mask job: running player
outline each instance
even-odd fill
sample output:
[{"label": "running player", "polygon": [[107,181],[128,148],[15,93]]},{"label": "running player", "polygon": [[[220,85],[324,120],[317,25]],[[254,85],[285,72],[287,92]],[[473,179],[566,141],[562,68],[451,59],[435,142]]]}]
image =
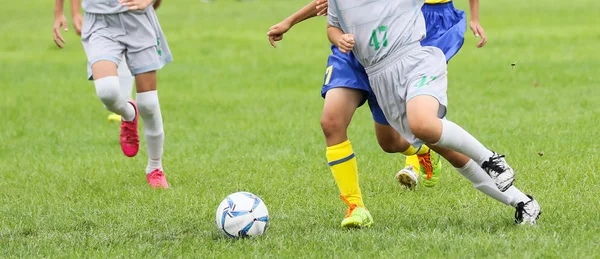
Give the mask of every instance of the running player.
[{"label": "running player", "polygon": [[[162,160],[164,140],[163,122],[158,98],[156,80],[156,71],[173,60],[165,38],[160,26],[153,7],[154,0],[83,0],[84,14],[81,33],[83,45],[88,59],[88,79],[94,80],[97,95],[108,110],[122,116],[120,140],[122,150],[126,156],[133,157],[138,153],[139,147],[138,122],[139,115],[143,118],[145,138],[147,143],[148,159],[148,164],[146,168],[146,178],[150,186],[154,188],[169,188],[162,167]],[[127,58],[127,65],[135,77],[137,92],[137,102],[132,100],[127,101],[120,92],[120,82],[117,76],[117,66],[121,61],[124,54]],[[55,0],[55,25],[66,26],[64,19],[64,0]],[[54,31],[55,41],[64,42],[59,29]]]},{"label": "running player", "polygon": [[514,186],[514,171],[506,162],[503,155],[498,154],[486,148],[475,138],[455,123],[445,119],[447,103],[447,84],[446,57],[440,49],[435,47],[421,47],[420,42],[425,36],[426,29],[422,10],[423,0],[407,0],[379,1],[367,0],[345,1],[329,0],[327,33],[329,38],[344,54],[352,50],[360,63],[364,66],[369,77],[369,82],[382,110],[392,126],[413,145],[427,144],[451,163],[462,175],[473,183],[474,187],[491,197],[516,208],[515,222],[535,224],[541,212],[538,202],[532,197],[523,193]]},{"label": "running player", "polygon": [[[367,76],[363,68],[352,54],[343,54],[332,44],[332,55],[329,56],[327,69],[321,93],[325,101],[321,123],[327,146],[326,154],[327,160],[335,180],[340,190],[342,199],[350,206],[348,213],[342,222],[342,227],[369,227],[372,223],[372,217],[365,207],[359,187],[357,162],[349,140],[347,136],[347,128],[356,109],[368,101],[375,121],[376,134],[381,147],[386,152],[398,152],[408,155],[418,154],[418,159],[397,174],[398,180],[404,185],[410,188],[414,188],[418,181],[418,176],[413,168],[421,168],[426,174],[426,186],[433,186],[437,181],[430,181],[435,172],[439,173],[441,165],[438,154],[432,156],[428,147],[424,146],[417,148],[413,147],[396,132],[393,128],[389,126],[370,89]],[[288,31],[291,26],[303,20],[326,12],[327,5],[318,5],[317,2],[312,2],[279,24],[272,26],[268,34],[272,45],[275,47],[275,41],[281,40],[284,33]]]},{"label": "running player", "polygon": [[[132,95],[132,91],[134,83],[134,79],[127,65],[125,56],[124,55],[118,67],[118,75],[120,83],[121,94],[122,98],[129,99],[133,99]],[[81,0],[71,0],[71,13],[73,22],[73,26],[77,35],[81,36],[81,32],[83,20],[83,16],[80,11],[81,5]],[[60,32],[61,29],[68,30],[67,20],[64,16],[56,19],[53,27],[55,44],[60,48],[64,48],[65,41]],[[108,114],[108,121],[121,121],[121,116],[115,113]],[[160,5],[162,0],[158,0],[152,5],[156,11]]]}]

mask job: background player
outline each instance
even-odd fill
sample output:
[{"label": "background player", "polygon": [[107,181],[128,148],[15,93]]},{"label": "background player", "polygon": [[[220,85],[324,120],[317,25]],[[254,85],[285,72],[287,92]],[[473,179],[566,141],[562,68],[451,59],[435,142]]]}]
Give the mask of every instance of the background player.
[{"label": "background player", "polygon": [[[118,75],[120,83],[121,95],[123,99],[133,99],[132,95],[132,91],[134,83],[134,79],[127,65],[125,54],[118,66]],[[70,4],[73,23],[73,26],[77,35],[81,36],[82,25],[83,21],[83,16],[80,11],[81,7],[81,0],[71,0]],[[66,19],[64,16],[56,18],[53,26],[54,38],[54,42],[59,48],[63,48],[66,42],[62,36],[60,30],[68,31],[68,27]],[[108,114],[108,121],[121,121],[121,116],[115,113]],[[157,0],[153,5],[155,10],[161,5],[162,0]]]},{"label": "background player", "polygon": [[420,47],[420,41],[425,37],[425,22],[420,9],[424,2],[411,0],[381,1],[342,1],[330,0],[328,17],[329,23],[327,31],[329,39],[344,52],[353,51],[360,62],[366,69],[373,91],[378,98],[380,106],[391,124],[400,134],[414,145],[425,142],[447,159],[462,175],[473,183],[474,187],[505,204],[516,207],[515,223],[528,222],[534,225],[540,214],[540,206],[533,197],[526,195],[513,186],[514,172],[506,162],[504,157],[486,148],[470,134],[454,123],[445,119],[447,103],[447,75],[445,54],[437,47]]},{"label": "background player", "polygon": [[[126,156],[134,157],[139,151],[138,118],[142,116],[144,123],[144,130],[148,153],[148,164],[146,170],[146,178],[150,186],[154,188],[169,188],[162,167],[162,159],[164,140],[164,131],[157,91],[156,80],[156,71],[173,60],[152,5],[154,0],[122,0],[112,3],[100,0],[83,0],[83,7],[85,14],[82,26],[82,42],[88,58],[88,78],[93,79],[97,95],[108,110],[122,116],[120,141],[122,150]],[[120,82],[117,76],[117,66],[124,55],[128,57],[127,65],[136,77],[137,101],[126,101],[120,92]],[[64,0],[55,0],[55,24],[65,24],[63,10]],[[59,30],[54,30],[54,37],[65,43]]]},{"label": "background player", "polygon": [[[433,166],[429,148],[425,146],[418,149],[413,147],[389,126],[370,89],[367,76],[363,68],[353,55],[341,52],[332,44],[332,53],[329,57],[324,83],[321,93],[325,100],[321,123],[327,146],[326,154],[327,160],[342,197],[349,207],[346,217],[342,222],[342,227],[355,227],[370,226],[373,221],[371,216],[364,204],[359,186],[357,162],[350,142],[347,136],[347,129],[356,109],[362,105],[368,100],[376,125],[376,131],[380,145],[385,151],[401,152],[407,155],[413,155],[419,153],[420,161],[428,175],[431,176],[433,170],[439,171],[440,163],[438,154],[435,157]],[[272,45],[275,47],[275,41],[282,39],[283,35],[294,24],[311,17],[325,13],[327,4],[318,5],[316,1],[312,2],[279,24],[272,26],[268,34]],[[419,178],[412,167],[420,168],[418,159],[413,165],[409,165],[398,174],[401,182],[410,188],[414,188]],[[387,136],[386,140],[380,137]]]}]

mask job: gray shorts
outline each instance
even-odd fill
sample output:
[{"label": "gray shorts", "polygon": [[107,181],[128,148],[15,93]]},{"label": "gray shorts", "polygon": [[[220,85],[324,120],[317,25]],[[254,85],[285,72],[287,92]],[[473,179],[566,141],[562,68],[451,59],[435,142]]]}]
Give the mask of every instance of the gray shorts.
[{"label": "gray shorts", "polygon": [[101,14],[85,13],[82,31],[82,43],[88,59],[88,79],[92,80],[92,73],[91,66],[96,62],[103,60],[111,61],[118,65],[125,54],[129,69],[133,75],[161,69],[165,65],[172,61],[171,53],[157,18],[155,12],[152,8],[148,8],[148,11],[144,13],[128,12],[116,14]]},{"label": "gray shorts", "polygon": [[372,89],[383,112],[390,125],[406,139],[415,146],[419,146],[423,144],[422,140],[417,139],[411,131],[408,122],[406,108],[407,101],[414,97],[421,95],[429,95],[437,99],[441,105],[438,111],[438,118],[444,118],[446,114],[447,98],[447,66],[444,53],[440,49],[433,47],[422,47],[417,45],[409,51],[400,55],[388,57],[383,61],[366,69]]}]

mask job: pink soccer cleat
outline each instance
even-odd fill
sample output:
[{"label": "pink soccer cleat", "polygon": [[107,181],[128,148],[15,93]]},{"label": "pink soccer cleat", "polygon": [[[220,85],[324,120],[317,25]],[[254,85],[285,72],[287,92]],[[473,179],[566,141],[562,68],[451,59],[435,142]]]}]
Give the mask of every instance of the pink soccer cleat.
[{"label": "pink soccer cleat", "polygon": [[147,180],[149,184],[152,188],[162,188],[167,189],[169,186],[167,182],[166,177],[162,171],[161,169],[157,169],[152,172],[151,173],[146,175]]},{"label": "pink soccer cleat", "polygon": [[134,121],[127,121],[121,120],[121,125],[120,142],[123,153],[128,157],[132,157],[136,156],[139,150],[139,142],[138,125],[139,113],[135,101],[132,100],[128,101],[134,108],[136,113]]}]

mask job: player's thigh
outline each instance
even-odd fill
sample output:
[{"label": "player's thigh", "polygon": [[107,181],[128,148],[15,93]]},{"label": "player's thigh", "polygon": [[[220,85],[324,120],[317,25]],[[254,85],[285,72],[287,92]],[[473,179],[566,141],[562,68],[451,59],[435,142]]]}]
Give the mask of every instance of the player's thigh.
[{"label": "player's thigh", "polygon": [[96,80],[110,76],[116,76],[118,75],[117,70],[117,64],[112,61],[105,60],[101,60],[96,62],[91,66],[91,68],[93,80]]},{"label": "player's thigh", "polygon": [[325,98],[321,122],[322,122],[323,127],[334,126],[347,128],[357,108],[360,104],[364,102],[364,92],[357,89],[340,87],[330,89],[326,94]]},{"label": "player's thigh", "polygon": [[146,72],[139,74],[138,73],[135,77],[136,87],[137,92],[140,93],[144,92],[153,91],[157,89],[157,74],[155,70],[153,71]]},{"label": "player's thigh", "polygon": [[447,74],[444,54],[438,48],[430,47],[425,47],[418,55],[414,64],[405,64],[411,67],[411,71],[407,76],[407,93],[406,116],[411,128],[418,126],[418,127],[430,125],[446,115],[447,97]]},{"label": "player's thigh", "polygon": [[110,76],[117,76],[117,64],[121,63],[122,54],[124,50],[124,46],[118,42],[114,41],[109,38],[102,35],[92,35],[90,41],[86,40],[83,41],[84,48],[88,59],[88,77],[95,80]]},{"label": "player's thigh", "polygon": [[114,38],[113,35],[120,30],[108,22],[101,15],[95,14],[86,14],[82,34],[82,44],[88,60],[88,79],[99,79],[104,77],[117,75],[117,65],[121,61],[125,46]]}]

